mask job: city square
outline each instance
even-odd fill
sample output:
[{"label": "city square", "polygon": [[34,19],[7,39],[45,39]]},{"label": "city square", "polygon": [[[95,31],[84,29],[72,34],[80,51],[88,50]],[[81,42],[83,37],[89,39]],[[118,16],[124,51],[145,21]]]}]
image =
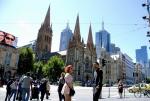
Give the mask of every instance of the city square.
[{"label": "city square", "polygon": [[[110,96],[109,93],[109,87],[103,87],[102,90],[102,99],[99,99],[99,101],[115,101],[113,100],[118,101],[149,101],[150,99],[150,98],[146,97],[148,96],[143,96],[140,98],[136,98],[133,93],[129,93],[126,88],[125,92],[125,96],[123,93],[123,97],[121,100],[119,97],[117,87],[110,87]],[[76,86],[75,89],[76,92],[75,97],[74,95],[72,101],[92,101],[93,88],[91,87],[86,87]],[[57,89],[58,86],[56,85],[51,85],[50,96],[48,100],[45,97],[44,101],[59,101]],[[5,87],[6,87],[5,85],[2,89],[0,86],[0,99],[1,97],[0,101],[4,101],[6,92]],[[33,99],[33,101],[37,101],[35,100]]]},{"label": "city square", "polygon": [[[44,98],[44,101],[57,101],[63,97],[60,92],[63,91],[64,97],[69,101],[72,99],[74,101],[97,101],[102,87],[101,100],[104,101],[113,101],[111,100],[120,101],[120,100],[127,101],[147,101],[150,99],[145,95],[150,93],[150,73],[149,44],[150,40],[148,40],[142,35],[146,33],[146,37],[150,37],[150,0],[140,1],[131,1],[129,0],[120,2],[116,1],[102,0],[103,1],[94,0],[91,2],[90,0],[84,1],[77,0],[75,1],[58,0],[32,1],[15,0],[10,2],[2,1],[2,13],[0,17],[0,85],[0,101],[4,101],[6,95],[11,98],[10,94],[15,94],[19,87],[21,97],[25,100],[25,94],[29,95],[31,85],[39,85],[37,92],[40,90],[42,96],[40,101],[43,101],[43,96],[49,92],[49,84],[50,86],[50,96],[48,100]],[[73,91],[73,87],[76,92],[72,98],[69,92]],[[142,97],[135,97],[134,92],[142,94]],[[128,87],[135,85],[134,87],[128,91]],[[60,86],[59,95],[57,90]],[[93,92],[95,93],[93,98]],[[6,87],[7,89],[7,95],[6,92]]]}]

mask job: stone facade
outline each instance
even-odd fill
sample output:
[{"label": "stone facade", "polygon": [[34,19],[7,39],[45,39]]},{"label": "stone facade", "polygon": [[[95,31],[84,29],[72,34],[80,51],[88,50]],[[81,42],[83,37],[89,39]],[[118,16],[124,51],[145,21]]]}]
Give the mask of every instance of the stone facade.
[{"label": "stone facade", "polygon": [[42,24],[40,29],[39,30],[37,39],[36,44],[36,56],[38,60],[40,60],[44,58],[43,56],[47,53],[50,53],[51,51],[52,37],[52,24],[50,27],[50,6],[49,6],[45,19],[43,24]]},{"label": "stone facade", "polygon": [[0,44],[0,69],[3,74],[4,77],[4,74],[7,78],[9,76],[13,76],[17,73],[16,72],[18,66],[19,54],[18,49],[17,49],[13,47],[8,46]]},{"label": "stone facade", "polygon": [[74,68],[73,71],[74,69],[73,76],[75,81],[79,81],[86,82],[89,80],[92,81],[93,77],[93,70],[92,65],[94,61],[95,63],[96,59],[96,51],[94,46],[93,43],[92,30],[90,25],[88,37],[87,44],[84,43],[83,38],[81,41],[80,31],[79,16],[77,16],[76,24],[75,27],[73,36],[69,43],[69,45],[67,51],[66,61],[66,65],[71,64],[72,64]]}]

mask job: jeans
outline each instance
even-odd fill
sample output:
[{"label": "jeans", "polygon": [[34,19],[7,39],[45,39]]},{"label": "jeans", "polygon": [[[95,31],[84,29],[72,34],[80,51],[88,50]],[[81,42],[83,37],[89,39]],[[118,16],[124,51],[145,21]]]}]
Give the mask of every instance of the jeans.
[{"label": "jeans", "polygon": [[16,97],[17,90],[16,89],[12,89],[9,97],[8,101],[10,101],[10,100],[14,93],[14,96],[13,101],[15,101]]},{"label": "jeans", "polygon": [[[22,88],[22,100],[24,101],[28,101],[29,100],[30,92],[30,88]],[[26,95],[27,93],[27,97]]]}]

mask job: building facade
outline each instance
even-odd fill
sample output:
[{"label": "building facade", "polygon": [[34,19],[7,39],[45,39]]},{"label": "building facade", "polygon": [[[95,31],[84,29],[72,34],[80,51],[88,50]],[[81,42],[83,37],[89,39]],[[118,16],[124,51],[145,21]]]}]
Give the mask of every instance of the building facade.
[{"label": "building facade", "polygon": [[136,49],[136,62],[141,64],[143,68],[142,69],[142,74],[145,75],[145,79],[147,76],[147,74],[149,66],[148,63],[149,65],[148,60],[148,55],[147,50],[147,46],[141,46],[141,48],[140,49]]},{"label": "building facade", "polygon": [[96,51],[93,43],[92,30],[90,25],[88,36],[87,44],[84,44],[84,40],[82,39],[81,41],[80,29],[79,16],[78,14],[76,21],[76,23],[72,39],[70,40],[67,52],[66,60],[66,64],[72,64],[74,68],[73,71],[74,69],[73,76],[75,81],[81,81],[85,82],[89,80],[91,80],[92,82],[93,76],[93,72],[92,65],[94,61],[95,63],[96,59]]},{"label": "building facade", "polygon": [[145,80],[144,79],[142,72],[142,65],[140,63],[136,63],[134,69],[133,78],[134,76],[134,82],[135,84],[140,83]]},{"label": "building facade", "polygon": [[16,74],[16,72],[18,67],[19,53],[17,48],[16,50],[16,48],[1,44],[0,45],[0,73],[1,71],[0,75],[0,79],[4,78],[6,79],[10,79],[10,78],[15,76]]},{"label": "building facade", "polygon": [[112,54],[120,52],[120,48],[115,46],[115,44],[111,43],[110,46],[110,53]]},{"label": "building facade", "polygon": [[125,62],[124,60],[125,64],[125,72],[126,70],[125,74],[126,73],[125,77],[125,81],[127,81],[124,83],[129,84],[133,84],[134,82],[133,71],[134,73],[134,65],[133,61],[127,54],[123,54],[125,58]]},{"label": "building facade", "polygon": [[67,27],[61,32],[60,43],[59,51],[63,51],[67,49],[68,47],[69,42],[73,35],[73,34],[70,28],[68,23],[67,22]]},{"label": "building facade", "polygon": [[134,70],[134,63],[133,63],[131,58],[126,54],[124,54],[120,52],[117,53],[111,55],[112,60],[113,59],[111,63],[112,64],[111,67],[111,77],[112,77],[111,79],[113,83],[117,83],[118,81],[118,79],[122,79],[123,80],[125,84],[133,84],[134,82],[133,74]]},{"label": "building facade", "polygon": [[36,43],[36,56],[38,60],[40,60],[44,58],[43,56],[47,53],[50,53],[51,51],[52,37],[52,25],[50,25],[50,6],[49,6],[45,19],[42,25],[41,24],[41,28],[39,30]]},{"label": "building facade", "polygon": [[140,49],[136,49],[136,62],[144,64],[148,63],[148,57],[147,50],[147,46],[141,46],[141,48]]}]

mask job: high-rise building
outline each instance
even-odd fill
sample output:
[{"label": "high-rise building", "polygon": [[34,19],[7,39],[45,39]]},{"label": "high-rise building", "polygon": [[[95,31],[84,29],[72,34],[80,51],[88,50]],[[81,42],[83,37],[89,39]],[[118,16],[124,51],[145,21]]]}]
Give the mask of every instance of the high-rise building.
[{"label": "high-rise building", "polygon": [[104,48],[109,54],[110,52],[110,33],[105,30],[104,27],[104,22],[102,22],[102,30],[98,32],[96,32],[96,38],[95,36],[96,41],[95,39],[96,43],[95,41],[96,46],[96,50],[97,58],[100,58],[100,54],[101,48]]},{"label": "high-rise building", "polygon": [[38,60],[43,59],[46,53],[50,53],[51,51],[52,37],[52,25],[50,25],[50,6],[49,6],[45,19],[42,25],[41,24],[41,28],[39,30],[36,43],[36,56]]},{"label": "high-rise building", "polygon": [[115,45],[116,44],[112,43],[110,45],[110,53],[114,54],[115,53],[120,52],[120,48],[115,46]]},{"label": "high-rise building", "polygon": [[69,42],[73,35],[72,30],[70,28],[68,23],[67,22],[67,27],[61,32],[60,43],[59,51],[62,51],[67,49],[68,47]]},{"label": "high-rise building", "polygon": [[147,50],[147,46],[141,46],[141,49],[136,49],[136,62],[142,63],[144,65],[148,63],[148,57]]}]

